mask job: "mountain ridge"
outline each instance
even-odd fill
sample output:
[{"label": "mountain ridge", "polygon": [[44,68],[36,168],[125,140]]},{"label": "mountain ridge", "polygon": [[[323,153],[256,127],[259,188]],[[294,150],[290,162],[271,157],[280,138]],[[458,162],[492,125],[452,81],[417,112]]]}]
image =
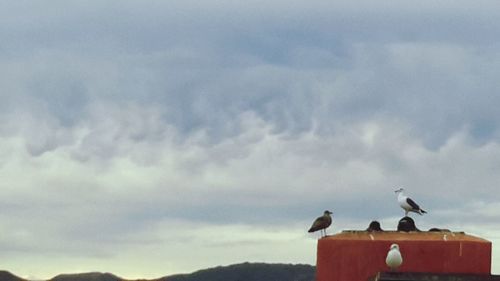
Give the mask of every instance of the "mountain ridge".
[{"label": "mountain ridge", "polygon": [[21,278],[15,275],[8,271],[0,270],[0,280],[3,281],[26,281],[26,279]]},{"label": "mountain ridge", "polygon": [[48,280],[49,281],[119,281],[126,280],[110,273],[90,272],[86,273],[70,274],[61,274],[54,277],[53,278]]},{"label": "mountain ridge", "polygon": [[246,263],[235,264],[227,266],[219,266],[211,268],[199,270],[188,274],[177,274],[157,279],[163,281],[240,281],[262,281],[266,280],[279,281],[311,281],[315,280],[315,267],[311,265],[301,264],[284,264],[254,263],[244,262]]},{"label": "mountain ridge", "polygon": [[[191,273],[169,275],[155,279],[125,279],[110,273],[93,272],[70,274],[60,274],[46,281],[267,281],[315,281],[315,266],[306,264],[265,263],[257,263],[245,262],[243,263],[235,264],[224,266],[218,266],[210,268],[198,270]],[[16,276],[8,271],[0,271],[0,281],[26,281],[28,280]]]}]

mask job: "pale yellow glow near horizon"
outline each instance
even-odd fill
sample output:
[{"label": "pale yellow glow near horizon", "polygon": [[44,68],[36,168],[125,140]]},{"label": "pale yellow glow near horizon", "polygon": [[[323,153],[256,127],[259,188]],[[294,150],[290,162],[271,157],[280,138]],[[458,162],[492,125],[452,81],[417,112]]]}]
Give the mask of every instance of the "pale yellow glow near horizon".
[{"label": "pale yellow glow near horizon", "polygon": [[174,237],[168,233],[168,229],[161,227],[154,236],[177,240],[177,242],[158,241],[158,244],[129,245],[114,253],[110,256],[90,257],[62,255],[19,255],[3,263],[3,269],[23,278],[38,279],[46,280],[60,274],[94,272],[108,272],[125,279],[138,279],[142,278],[151,279],[182,273],[189,273],[203,269],[246,262],[289,263],[295,264],[300,263],[315,264],[316,238],[308,235],[302,230],[301,225],[297,225],[289,229],[281,228],[268,229],[243,225],[198,226],[192,225],[185,225],[193,229]]}]

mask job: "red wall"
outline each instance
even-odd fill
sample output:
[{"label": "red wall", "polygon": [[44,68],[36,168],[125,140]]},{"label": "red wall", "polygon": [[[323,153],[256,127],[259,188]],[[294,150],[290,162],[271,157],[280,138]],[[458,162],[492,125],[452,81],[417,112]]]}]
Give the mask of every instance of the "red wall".
[{"label": "red wall", "polygon": [[339,234],[323,238],[318,241],[317,258],[317,281],[365,281],[379,272],[389,270],[385,263],[385,259],[391,243],[398,243],[403,257],[403,264],[397,271],[406,272],[451,273],[465,273],[490,274],[491,266],[491,242],[472,236],[460,233],[412,232],[408,233],[391,231],[374,233],[361,231],[343,232]]}]

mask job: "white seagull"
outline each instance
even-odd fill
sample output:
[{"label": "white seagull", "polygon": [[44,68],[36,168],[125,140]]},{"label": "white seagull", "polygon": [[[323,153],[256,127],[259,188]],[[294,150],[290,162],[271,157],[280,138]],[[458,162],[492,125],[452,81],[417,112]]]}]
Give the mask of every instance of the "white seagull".
[{"label": "white seagull", "polygon": [[399,245],[397,244],[391,244],[390,249],[387,254],[386,261],[387,266],[392,270],[390,271],[394,271],[403,263],[403,259],[401,254],[399,250]]},{"label": "white seagull", "polygon": [[403,191],[405,190],[402,187],[397,190],[394,192],[398,194],[398,198],[397,198],[400,205],[405,211],[405,216],[409,216],[408,215],[409,212],[413,212],[417,213],[421,215],[424,213],[428,213],[426,211],[420,208],[418,204],[417,204],[410,198],[404,195]]}]

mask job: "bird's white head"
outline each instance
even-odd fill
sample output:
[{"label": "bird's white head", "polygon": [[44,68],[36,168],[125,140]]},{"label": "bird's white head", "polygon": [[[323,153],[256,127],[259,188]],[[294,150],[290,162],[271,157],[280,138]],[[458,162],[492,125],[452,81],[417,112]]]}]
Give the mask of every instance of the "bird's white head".
[{"label": "bird's white head", "polygon": [[392,244],[390,247],[391,250],[395,249],[399,250],[399,245],[397,244]]},{"label": "bird's white head", "polygon": [[402,188],[400,188],[394,191],[396,193],[401,193],[405,190]]}]

